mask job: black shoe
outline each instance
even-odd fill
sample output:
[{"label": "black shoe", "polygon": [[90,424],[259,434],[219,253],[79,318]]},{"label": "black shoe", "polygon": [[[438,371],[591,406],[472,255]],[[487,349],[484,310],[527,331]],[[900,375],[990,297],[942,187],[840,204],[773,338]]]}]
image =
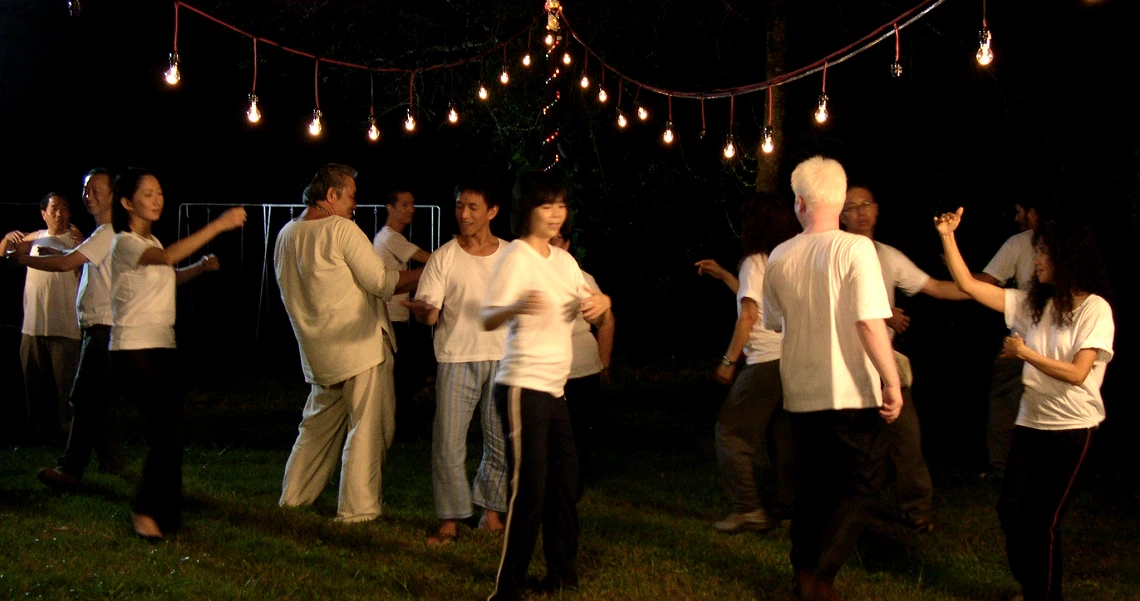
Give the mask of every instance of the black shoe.
[{"label": "black shoe", "polygon": [[57,492],[72,492],[78,489],[80,485],[80,480],[59,468],[42,468],[37,475],[38,479],[47,487]]}]

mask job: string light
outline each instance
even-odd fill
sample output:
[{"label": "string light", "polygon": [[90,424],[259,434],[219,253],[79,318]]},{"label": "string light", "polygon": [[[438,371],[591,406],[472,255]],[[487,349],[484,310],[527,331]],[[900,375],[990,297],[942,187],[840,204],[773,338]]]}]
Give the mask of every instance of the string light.
[{"label": "string light", "polygon": [[621,109],[624,85],[624,76],[619,81],[619,88],[617,103],[617,124],[620,129],[624,129],[627,126],[628,122]]},{"label": "string light", "polygon": [[313,137],[319,136],[322,131],[322,120],[321,122],[322,113],[319,107],[319,69],[320,59],[314,60],[314,97],[315,107],[313,111],[312,119],[308,127],[309,134]]},{"label": "string light", "polygon": [[525,54],[522,60],[522,63],[524,67],[529,67],[531,64],[531,56],[529,52]]},{"label": "string light", "polygon": [[976,54],[976,59],[981,66],[987,66],[992,63],[994,57],[992,49],[992,35],[988,28],[986,13],[986,0],[983,0],[983,17],[982,28],[979,34],[979,48]]},{"label": "string light", "polygon": [[699,133],[699,138],[703,140],[706,137],[707,131],[705,115],[705,107],[704,100],[703,96],[700,100],[701,114],[701,129]]},{"label": "string light", "polygon": [[503,64],[502,71],[499,77],[500,82],[504,85],[507,85],[510,79],[510,77],[507,68],[508,61],[507,54],[507,47],[505,43],[503,46]]},{"label": "string light", "polygon": [[456,124],[459,119],[459,115],[453,105],[449,110],[448,117],[448,121],[452,124]]},{"label": "string light", "polygon": [[640,120],[644,121],[647,120],[649,115],[647,110],[644,106],[638,105],[637,110],[637,114]]},{"label": "string light", "polygon": [[553,46],[555,39],[554,41],[554,36],[549,33],[545,36],[544,41],[547,46]]},{"label": "string light", "polygon": [[604,103],[608,101],[608,95],[605,89],[600,87],[598,97],[599,102]]},{"label": "string light", "polygon": [[562,62],[565,65],[570,65],[572,61],[572,59],[571,55],[567,52],[563,53]]},{"label": "string light", "polygon": [[619,109],[617,113],[617,123],[619,127],[624,129],[627,126],[628,122],[626,118],[623,113]]},{"label": "string light", "polygon": [[313,109],[312,119],[308,127],[308,131],[311,136],[316,137],[320,135],[322,131],[322,120],[321,122],[322,113],[320,109]]},{"label": "string light", "polygon": [[583,75],[580,81],[580,85],[583,89],[587,89],[589,87],[590,83],[587,75]]},{"label": "string light", "polygon": [[412,71],[410,75],[409,92],[409,102],[407,112],[407,116],[404,125],[406,131],[411,132],[415,130],[416,122],[413,116],[414,104],[414,89],[415,71]]},{"label": "string light", "polygon": [[583,70],[583,74],[580,81],[580,85],[583,90],[588,89],[590,84],[587,72],[588,70],[589,53],[588,52],[584,54]]},{"label": "string light", "polygon": [[901,77],[903,70],[900,60],[900,46],[899,29],[897,23],[894,24],[895,44],[895,60],[890,66],[890,72],[892,76],[896,78]]},{"label": "string light", "polygon": [[770,154],[774,149],[774,130],[772,126],[774,105],[773,100],[773,87],[769,86],[767,90],[767,122],[762,131],[762,137],[761,150],[765,153]]},{"label": "string light", "polygon": [[484,85],[480,84],[478,91],[478,96],[480,100],[487,100],[489,94],[488,91]]},{"label": "string light", "polygon": [[729,135],[725,146],[723,152],[725,159],[731,159],[735,156],[736,152],[733,136]]},{"label": "string light", "polygon": [[369,120],[370,125],[367,132],[367,134],[369,139],[374,142],[380,138],[380,132],[378,128],[374,117],[370,115]]},{"label": "string light", "polygon": [[411,108],[409,108],[407,114],[404,124],[406,131],[411,132],[415,130],[416,125],[416,121],[412,115]]},{"label": "string light", "polygon": [[368,139],[374,142],[378,141],[380,134],[374,115],[374,84],[373,71],[369,69],[370,89],[370,105],[368,121],[370,123],[367,132]]},{"label": "string light", "polygon": [[524,67],[529,67],[531,64],[531,54],[530,54],[532,35],[532,29],[528,27],[527,31],[528,35],[527,44],[527,50],[521,62]]},{"label": "string light", "polygon": [[827,106],[828,98],[826,94],[826,79],[828,63],[825,61],[823,69],[822,82],[823,80],[821,93],[818,98],[818,105],[815,114],[815,118],[817,122],[822,124],[827,120],[829,115]]},{"label": "string light", "polygon": [[250,93],[248,97],[249,101],[249,106],[246,113],[247,119],[250,123],[257,123],[261,120],[261,115],[258,104],[258,98],[256,94]]},{"label": "string light", "polygon": [[672,116],[672,96],[668,96],[668,118],[663,135],[663,140],[667,145],[672,143],[674,139]]},{"label": "string light", "polygon": [[733,130],[734,120],[734,115],[735,95],[730,96],[730,121],[726,144],[723,150],[723,155],[725,159],[730,160],[736,155],[736,150],[734,142]]},{"label": "string light", "polygon": [[164,74],[164,78],[167,84],[171,86],[177,85],[180,81],[181,77],[179,67],[179,56],[177,52],[171,52],[169,55],[169,66]]}]

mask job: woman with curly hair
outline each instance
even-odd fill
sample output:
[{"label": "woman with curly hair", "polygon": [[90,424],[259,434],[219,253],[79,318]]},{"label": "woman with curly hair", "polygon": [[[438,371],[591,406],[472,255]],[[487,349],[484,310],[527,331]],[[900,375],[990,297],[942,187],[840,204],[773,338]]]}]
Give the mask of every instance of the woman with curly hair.
[{"label": "woman with curly hair", "polygon": [[1106,415],[1100,391],[1106,367],[1113,355],[1114,322],[1111,308],[1105,298],[1108,293],[1107,275],[1090,228],[1052,221],[1039,230],[1035,244],[1035,274],[1031,290],[1005,289],[973,279],[956,245],[954,233],[961,221],[962,208],[934,219],[942,240],[947,263],[958,287],[983,305],[1002,312],[1013,334],[1005,339],[1002,356],[1026,361],[1022,376],[1024,386],[998,508],[1011,569],[1027,601],[1061,600],[1062,569],[1060,522],[1095,431]]}]

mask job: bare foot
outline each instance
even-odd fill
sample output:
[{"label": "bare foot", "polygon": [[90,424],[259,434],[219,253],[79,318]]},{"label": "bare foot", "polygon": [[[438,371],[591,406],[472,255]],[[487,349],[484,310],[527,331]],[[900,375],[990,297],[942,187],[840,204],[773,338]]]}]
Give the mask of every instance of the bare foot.
[{"label": "bare foot", "polygon": [[426,544],[430,547],[440,547],[453,543],[457,538],[457,522],[454,520],[440,520],[436,532],[428,538]]},{"label": "bare foot", "polygon": [[486,509],[484,510],[478,526],[481,529],[494,533],[498,533],[504,530],[505,526],[501,520],[497,511]]},{"label": "bare foot", "polygon": [[153,518],[151,516],[140,514],[132,514],[132,526],[136,534],[144,538],[151,539],[156,539],[163,538],[164,535]]}]

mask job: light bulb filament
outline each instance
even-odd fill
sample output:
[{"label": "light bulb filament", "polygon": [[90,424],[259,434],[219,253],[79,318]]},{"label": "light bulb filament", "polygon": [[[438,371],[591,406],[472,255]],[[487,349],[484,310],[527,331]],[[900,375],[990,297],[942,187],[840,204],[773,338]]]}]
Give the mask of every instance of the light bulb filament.
[{"label": "light bulb filament", "polygon": [[262,117],[258,105],[258,99],[256,95],[251,93],[249,96],[249,106],[247,112],[247,118],[250,123],[258,123]]}]

